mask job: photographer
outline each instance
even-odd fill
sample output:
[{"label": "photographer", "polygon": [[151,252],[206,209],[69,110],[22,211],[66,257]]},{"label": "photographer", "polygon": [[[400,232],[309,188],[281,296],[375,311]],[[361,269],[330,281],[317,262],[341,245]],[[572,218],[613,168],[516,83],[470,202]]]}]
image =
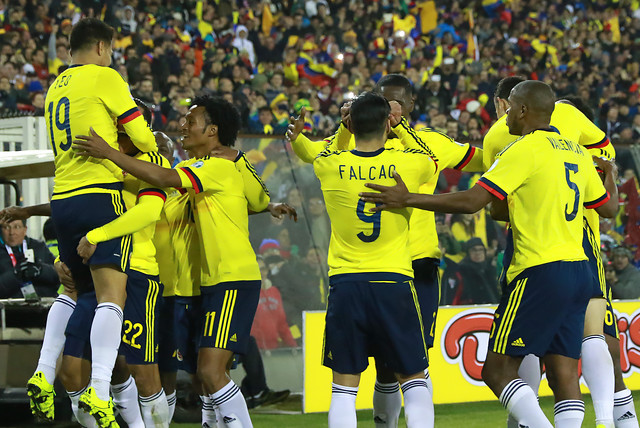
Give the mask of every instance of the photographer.
[{"label": "photographer", "polygon": [[54,262],[54,257],[47,248],[45,243],[28,237],[26,223],[20,220],[15,221],[2,225],[2,236],[4,245],[0,252],[0,298],[12,298],[33,297],[34,292],[40,297],[55,297],[60,283],[58,276],[53,266]]}]

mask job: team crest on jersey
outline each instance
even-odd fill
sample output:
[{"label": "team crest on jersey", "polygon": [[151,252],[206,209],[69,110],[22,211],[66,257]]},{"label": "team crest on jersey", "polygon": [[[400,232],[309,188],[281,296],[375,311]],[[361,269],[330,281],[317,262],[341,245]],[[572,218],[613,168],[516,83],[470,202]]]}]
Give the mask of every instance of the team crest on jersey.
[{"label": "team crest on jersey", "polygon": [[199,168],[203,166],[204,164],[204,162],[202,161],[198,161],[196,162],[190,166],[194,168]]}]

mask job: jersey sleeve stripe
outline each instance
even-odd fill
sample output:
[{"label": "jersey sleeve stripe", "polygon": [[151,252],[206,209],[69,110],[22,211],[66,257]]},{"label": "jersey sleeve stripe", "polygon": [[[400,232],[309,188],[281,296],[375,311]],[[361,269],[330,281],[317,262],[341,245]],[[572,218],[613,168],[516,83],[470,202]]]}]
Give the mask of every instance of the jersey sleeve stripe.
[{"label": "jersey sleeve stripe", "polygon": [[599,207],[603,205],[608,202],[610,198],[610,194],[607,192],[599,198],[593,201],[584,203],[584,207],[588,209],[594,209]]},{"label": "jersey sleeve stripe", "polygon": [[600,142],[593,144],[583,146],[587,149],[590,149],[601,148],[605,147],[611,143],[606,135]]},{"label": "jersey sleeve stripe", "polygon": [[196,194],[201,192],[203,191],[203,187],[201,182],[199,178],[192,172],[190,168],[186,167],[181,167],[180,170],[182,170],[187,176],[191,182]]},{"label": "jersey sleeve stripe", "polygon": [[165,202],[167,197],[166,192],[162,191],[164,190],[153,188],[146,188],[148,189],[143,189],[139,191],[137,197],[139,198],[143,196],[156,196],[160,197]]},{"label": "jersey sleeve stripe", "polygon": [[486,190],[498,198],[498,199],[503,200],[507,197],[507,193],[494,183],[482,176],[477,183]]},{"label": "jersey sleeve stripe", "polygon": [[118,115],[118,120],[120,124],[125,124],[138,117],[142,115],[138,107],[133,107],[133,108],[125,112],[119,116]]},{"label": "jersey sleeve stripe", "polygon": [[471,160],[475,154],[476,150],[477,149],[473,146],[469,145],[469,148],[467,152],[461,161],[455,166],[454,165],[454,169],[458,170],[462,170]]}]

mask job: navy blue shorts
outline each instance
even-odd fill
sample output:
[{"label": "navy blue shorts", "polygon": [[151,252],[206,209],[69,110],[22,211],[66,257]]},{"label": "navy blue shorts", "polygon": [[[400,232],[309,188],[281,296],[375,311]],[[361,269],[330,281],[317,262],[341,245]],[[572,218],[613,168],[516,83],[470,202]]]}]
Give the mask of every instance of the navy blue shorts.
[{"label": "navy blue shorts", "polygon": [[159,370],[163,372],[175,372],[178,370],[177,347],[174,324],[175,324],[175,296],[162,297],[160,305],[159,316],[157,324],[158,355],[157,355]]},{"label": "navy blue shorts", "polygon": [[95,291],[90,291],[78,295],[76,306],[68,322],[65,332],[66,339],[63,354],[64,355],[91,360],[90,332],[97,304],[96,294]]},{"label": "navy blue shorts", "polygon": [[[124,213],[126,209],[122,197],[122,183],[114,183],[90,186],[69,192],[54,194],[51,204],[51,215],[58,238],[58,246],[61,260],[67,265],[71,272],[79,292],[87,291],[93,288],[93,284],[89,266],[84,264],[77,252],[78,243],[88,232],[98,227],[105,225]],[[129,264],[131,248],[131,235],[110,240],[98,244],[95,252],[89,261],[89,265],[115,265],[125,273]],[[72,195],[84,189],[89,189],[93,193],[82,193],[60,199],[54,197],[66,194]]]},{"label": "navy blue shorts", "polygon": [[323,364],[340,374],[357,374],[362,372],[368,367],[368,358],[371,354],[380,362],[396,373],[410,375],[421,372],[428,367],[426,337],[421,317],[421,309],[412,279],[404,275],[387,273],[337,274],[330,278],[330,289],[327,308],[323,355]]},{"label": "navy blue shorts", "polygon": [[159,301],[162,295],[163,287],[158,276],[149,275],[130,269],[127,273],[128,277],[127,284],[127,297],[124,309],[123,335],[119,353],[125,357],[128,364],[141,365],[157,363],[157,350],[158,342],[156,334],[160,311]]},{"label": "navy blue shorts", "polygon": [[587,257],[593,274],[596,279],[592,293],[594,298],[605,298],[607,302],[607,306],[603,328],[603,332],[611,337],[618,338],[618,333],[617,324],[613,310],[611,300],[612,294],[610,286],[606,281],[604,267],[595,235],[587,222],[585,217],[584,224],[583,248]]},{"label": "navy blue shorts", "polygon": [[178,368],[191,374],[195,374],[197,368],[198,344],[201,333],[201,296],[189,297],[175,296],[174,331],[176,342],[177,352]]},{"label": "navy blue shorts", "polygon": [[209,347],[229,350],[238,354],[244,354],[247,347],[253,322],[259,299],[261,284],[260,280],[253,281],[240,281],[224,282],[213,286],[201,287],[202,301],[201,326],[202,326],[199,347]]},{"label": "navy blue shorts", "polygon": [[433,348],[437,312],[440,299],[440,295],[439,260],[432,258],[423,258],[412,261],[414,273],[414,284],[421,310],[422,320],[424,326],[425,336],[424,338],[428,348]]},{"label": "navy blue shorts", "polygon": [[578,261],[574,262],[558,261],[529,268],[520,273],[507,287],[496,310],[490,336],[488,349],[496,353],[517,356],[532,354],[542,357],[547,354],[557,354],[576,359],[580,358],[586,308],[592,293],[594,277],[587,261]]}]

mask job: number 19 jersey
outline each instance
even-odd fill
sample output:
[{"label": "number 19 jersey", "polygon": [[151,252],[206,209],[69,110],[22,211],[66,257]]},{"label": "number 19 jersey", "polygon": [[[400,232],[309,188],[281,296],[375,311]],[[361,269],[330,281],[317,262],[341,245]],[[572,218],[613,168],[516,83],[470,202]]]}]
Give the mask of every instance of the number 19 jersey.
[{"label": "number 19 jersey", "polygon": [[501,200],[507,198],[514,242],[514,255],[507,272],[508,283],[525,269],[554,261],[575,261],[587,259],[583,249],[583,208],[596,208],[607,202],[609,196],[594,166],[590,153],[579,144],[566,139],[556,132],[549,130],[536,130],[513,142],[497,154],[495,162],[477,183]]},{"label": "number 19 jersey", "polygon": [[132,97],[127,84],[114,69],[91,64],[71,66],[57,77],[48,90],[45,102],[45,115],[49,139],[53,149],[55,164],[55,178],[54,193],[58,194],[57,198],[63,197],[61,193],[83,187],[99,184],[115,183],[123,180],[121,170],[110,161],[83,157],[75,154],[71,148],[75,135],[89,135],[91,126],[108,144],[117,149],[117,122],[121,123],[134,144],[144,153],[156,149],[155,138],[148,127]]},{"label": "number 19 jersey", "polygon": [[374,205],[363,201],[358,194],[372,190],[365,187],[365,183],[373,183],[388,186],[396,185],[393,173],[398,171],[410,192],[417,192],[420,185],[427,182],[436,172],[437,166],[434,160],[425,152],[411,149],[402,150],[382,148],[374,152],[346,151],[332,151],[328,149],[320,153],[313,163],[315,172],[321,183],[321,187],[332,227],[328,258],[329,276],[351,273],[371,273],[375,272],[396,273],[413,277],[409,237],[409,221],[412,209],[406,208],[373,213],[369,211]]}]

